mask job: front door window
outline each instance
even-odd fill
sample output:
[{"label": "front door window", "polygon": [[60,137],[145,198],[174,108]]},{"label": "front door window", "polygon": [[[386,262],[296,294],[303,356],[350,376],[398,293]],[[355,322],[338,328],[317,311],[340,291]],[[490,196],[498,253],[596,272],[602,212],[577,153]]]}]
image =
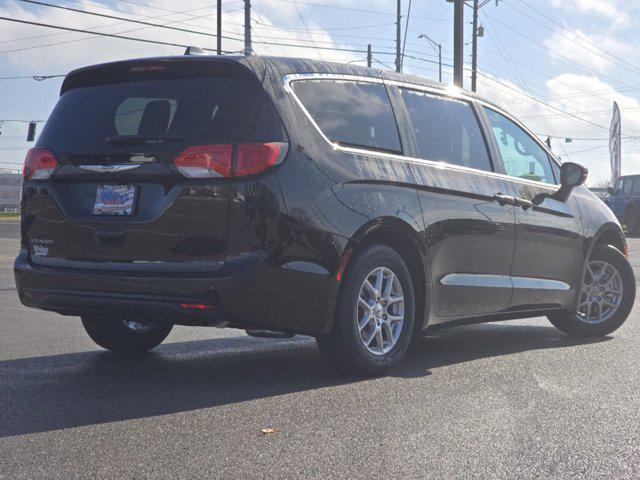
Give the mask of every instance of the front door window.
[{"label": "front door window", "polygon": [[528,134],[514,122],[503,115],[488,108],[484,108],[491,124],[492,131],[499,149],[507,175],[552,184],[556,183],[551,162],[545,150]]}]

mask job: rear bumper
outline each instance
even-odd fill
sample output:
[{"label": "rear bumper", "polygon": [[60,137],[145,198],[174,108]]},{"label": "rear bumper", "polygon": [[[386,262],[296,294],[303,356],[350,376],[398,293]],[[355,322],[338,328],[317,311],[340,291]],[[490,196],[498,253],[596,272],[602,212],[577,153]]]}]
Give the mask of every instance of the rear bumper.
[{"label": "rear bumper", "polygon": [[[338,284],[332,275],[292,268],[285,265],[275,266],[261,257],[229,263],[224,268],[212,273],[190,273],[183,271],[177,273],[129,272],[52,267],[31,264],[27,251],[22,250],[13,263],[17,289],[21,302],[27,306],[57,312],[65,315],[108,314],[135,315],[140,318],[152,318],[185,325],[217,325],[222,323],[242,327],[260,327],[307,334],[327,333],[331,327]],[[186,309],[181,304],[201,304],[211,307],[204,310]]]}]

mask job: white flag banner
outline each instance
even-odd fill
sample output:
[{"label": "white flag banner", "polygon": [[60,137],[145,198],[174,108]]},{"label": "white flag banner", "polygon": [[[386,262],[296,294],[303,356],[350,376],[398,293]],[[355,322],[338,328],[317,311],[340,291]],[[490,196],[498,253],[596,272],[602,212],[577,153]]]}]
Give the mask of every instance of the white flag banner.
[{"label": "white flag banner", "polygon": [[617,103],[614,101],[613,108],[613,115],[610,128],[609,148],[611,167],[611,186],[614,188],[621,174],[621,120],[620,111]]}]

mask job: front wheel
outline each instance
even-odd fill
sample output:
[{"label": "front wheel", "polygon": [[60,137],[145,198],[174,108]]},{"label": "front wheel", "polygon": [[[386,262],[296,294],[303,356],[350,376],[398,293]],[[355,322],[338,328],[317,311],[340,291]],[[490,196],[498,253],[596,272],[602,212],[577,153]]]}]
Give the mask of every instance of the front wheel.
[{"label": "front wheel", "polygon": [[374,245],[356,254],[353,258],[343,278],[337,305],[333,330],[330,334],[315,338],[320,350],[327,359],[342,370],[351,373],[370,375],[381,375],[403,360],[411,339],[413,329],[415,304],[413,283],[408,269],[402,258],[395,250],[383,245]]},{"label": "front wheel", "polygon": [[596,246],[588,261],[586,270],[583,278],[577,313],[564,312],[551,314],[548,318],[552,324],[567,334],[578,336],[603,336],[613,332],[623,324],[632,310],[635,298],[635,277],[631,266],[625,256],[612,246]]},{"label": "front wheel", "polygon": [[627,216],[626,222],[627,230],[629,234],[633,235],[637,235],[640,231],[640,216],[634,209],[627,213],[626,218]]},{"label": "front wheel", "polygon": [[143,322],[115,317],[83,316],[81,319],[86,332],[95,343],[106,349],[117,352],[126,353],[145,352],[159,345],[168,335],[172,329],[173,325],[169,323]]}]

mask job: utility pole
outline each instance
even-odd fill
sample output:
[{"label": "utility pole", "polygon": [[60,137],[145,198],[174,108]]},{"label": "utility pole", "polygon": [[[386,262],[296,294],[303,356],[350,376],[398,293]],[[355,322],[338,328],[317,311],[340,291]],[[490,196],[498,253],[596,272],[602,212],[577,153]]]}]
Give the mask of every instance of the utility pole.
[{"label": "utility pole", "polygon": [[472,69],[471,88],[472,92],[476,92],[477,80],[477,57],[478,35],[478,11],[479,9],[478,0],[473,0],[473,22],[472,26],[473,30],[472,43]]},{"label": "utility pole", "polygon": [[454,0],[454,85],[463,89],[463,67],[464,45],[464,0]]},{"label": "utility pole", "polygon": [[367,47],[367,67],[371,68],[372,66],[372,48],[371,44],[368,44]]},{"label": "utility pole", "polygon": [[400,73],[402,71],[401,48],[401,0],[397,0],[397,6],[396,37],[396,72]]},{"label": "utility pole", "polygon": [[252,53],[251,25],[251,0],[244,0],[244,54],[249,57]]},{"label": "utility pole", "polygon": [[222,0],[217,0],[217,55],[222,55]]}]

